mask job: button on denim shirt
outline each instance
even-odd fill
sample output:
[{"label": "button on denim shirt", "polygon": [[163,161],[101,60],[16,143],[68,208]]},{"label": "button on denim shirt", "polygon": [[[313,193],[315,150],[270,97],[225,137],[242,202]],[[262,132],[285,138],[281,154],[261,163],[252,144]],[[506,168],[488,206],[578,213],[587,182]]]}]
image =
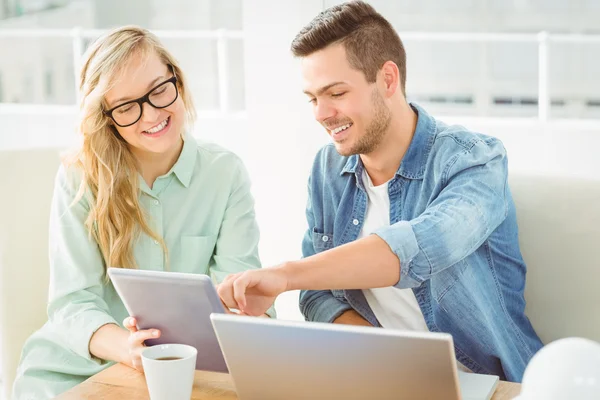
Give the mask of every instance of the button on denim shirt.
[{"label": "button on denim shirt", "polygon": [[[498,139],[471,132],[460,126],[449,126],[433,118],[417,105],[410,104],[419,116],[413,139],[395,175],[388,185],[390,204],[390,226],[381,228],[374,233],[384,240],[400,260],[400,278],[396,288],[413,290],[430,331],[452,334],[457,360],[476,373],[494,374],[511,381],[520,382],[528,362],[542,344],[525,314],[524,290],[526,277],[526,268],[520,252],[515,208],[507,182],[507,158],[505,149]],[[357,239],[365,217],[368,200],[361,178],[363,166],[359,156],[341,157],[331,143],[320,150],[314,162],[308,186],[309,195],[306,213],[309,226],[302,243],[303,256],[307,257]],[[380,326],[361,290],[320,290],[300,292],[300,309],[307,320],[331,322],[345,311],[353,309],[375,326]]]}]

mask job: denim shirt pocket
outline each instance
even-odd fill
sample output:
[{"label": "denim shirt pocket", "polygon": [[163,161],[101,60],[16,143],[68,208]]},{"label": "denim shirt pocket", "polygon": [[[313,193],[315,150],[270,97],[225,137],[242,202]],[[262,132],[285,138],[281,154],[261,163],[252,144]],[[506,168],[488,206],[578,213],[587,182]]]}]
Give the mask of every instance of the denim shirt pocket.
[{"label": "denim shirt pocket", "polygon": [[333,234],[323,233],[318,232],[316,228],[313,229],[312,238],[313,244],[315,251],[315,253],[319,253],[330,249],[334,247],[334,241]]},{"label": "denim shirt pocket", "polygon": [[[316,228],[313,230],[312,237],[313,245],[316,253],[317,253],[331,249],[334,247],[334,239],[333,234],[323,233],[318,232]],[[345,295],[344,290],[331,290],[334,297],[340,300],[345,300]]]},{"label": "denim shirt pocket", "polygon": [[208,236],[183,236],[181,239],[181,265],[175,267],[174,271],[188,272],[192,273],[207,274],[209,273],[208,269],[210,260],[213,256],[217,238],[217,235],[210,235]]}]

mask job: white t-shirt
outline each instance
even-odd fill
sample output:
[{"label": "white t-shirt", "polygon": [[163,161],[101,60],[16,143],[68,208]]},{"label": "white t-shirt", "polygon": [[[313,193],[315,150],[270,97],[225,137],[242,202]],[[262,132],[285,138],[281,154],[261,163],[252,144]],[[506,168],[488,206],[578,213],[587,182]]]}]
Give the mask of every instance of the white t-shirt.
[{"label": "white t-shirt", "polygon": [[[415,296],[411,289],[398,289],[394,287],[387,287],[383,288],[367,289],[362,290],[370,307],[383,328],[390,328],[415,331],[428,331],[426,323]],[[388,182],[375,187],[367,172],[363,170],[362,178],[368,199],[366,216],[358,238],[366,237],[379,228],[390,225],[390,203],[388,191]]]},{"label": "white t-shirt", "polygon": [[[399,289],[392,286],[382,288],[364,289],[363,293],[369,305],[382,327],[394,329],[416,331],[429,331],[424,318],[412,289]],[[390,225],[390,203],[387,182],[378,186],[374,186],[367,172],[363,170],[362,179],[368,199],[366,216],[358,239],[366,237],[378,229]],[[469,373],[470,370],[457,361],[458,369]]]}]

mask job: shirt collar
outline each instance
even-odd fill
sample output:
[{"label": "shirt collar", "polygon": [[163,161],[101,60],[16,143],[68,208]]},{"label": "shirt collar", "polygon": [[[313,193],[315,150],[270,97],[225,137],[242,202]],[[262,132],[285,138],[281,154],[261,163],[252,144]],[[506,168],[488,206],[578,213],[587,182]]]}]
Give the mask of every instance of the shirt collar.
[{"label": "shirt collar", "polygon": [[198,155],[197,147],[197,143],[191,134],[187,133],[184,138],[184,142],[182,150],[178,159],[167,175],[173,172],[181,183],[183,185],[187,188],[189,186],[195,168],[197,153]]}]

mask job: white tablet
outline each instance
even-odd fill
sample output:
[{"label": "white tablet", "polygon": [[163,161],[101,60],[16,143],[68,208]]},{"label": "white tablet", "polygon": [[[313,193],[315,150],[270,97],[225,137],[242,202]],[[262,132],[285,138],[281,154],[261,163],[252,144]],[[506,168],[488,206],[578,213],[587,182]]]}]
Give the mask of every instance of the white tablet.
[{"label": "white tablet", "polygon": [[188,344],[195,347],[198,351],[196,369],[221,372],[228,372],[227,367],[210,320],[210,313],[225,313],[224,309],[211,279],[207,275],[172,272],[136,270],[131,269],[109,268],[108,274],[116,290],[129,314],[137,319],[139,329],[157,328],[161,330],[161,338],[146,341],[147,345],[170,343]]}]

